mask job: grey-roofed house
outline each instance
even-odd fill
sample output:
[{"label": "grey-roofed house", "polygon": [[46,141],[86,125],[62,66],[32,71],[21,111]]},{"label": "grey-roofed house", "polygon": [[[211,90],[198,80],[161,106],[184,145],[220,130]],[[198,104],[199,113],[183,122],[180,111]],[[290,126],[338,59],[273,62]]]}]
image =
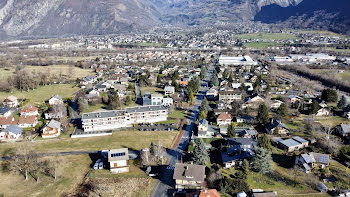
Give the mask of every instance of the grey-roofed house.
[{"label": "grey-roofed house", "polygon": [[51,138],[58,137],[60,134],[62,129],[61,124],[61,123],[55,120],[51,120],[42,128],[42,132],[41,134],[42,138]]},{"label": "grey-roofed house", "polygon": [[349,139],[350,135],[350,124],[342,124],[338,126],[337,125],[336,129],[339,134],[343,137],[348,137]]},{"label": "grey-roofed house", "polygon": [[315,167],[323,168],[322,169],[328,166],[329,166],[330,159],[328,154],[324,154],[312,152],[310,152],[310,153],[298,155],[296,158],[295,163],[298,167],[306,173],[310,173]]},{"label": "grey-roofed house", "polygon": [[22,128],[19,127],[15,125],[9,125],[9,126],[1,131],[0,132],[0,140],[17,140],[22,134]]},{"label": "grey-roofed house", "polygon": [[225,168],[229,168],[236,165],[241,165],[241,164],[244,159],[248,159],[254,156],[254,147],[257,146],[257,142],[251,139],[247,138],[228,138],[227,140],[226,138],[226,143],[222,145],[222,149],[221,156],[223,164]]},{"label": "grey-roofed house", "polygon": [[280,148],[289,152],[291,152],[302,149],[303,147],[304,149],[304,145],[293,139],[285,139],[287,140],[282,140],[278,142],[278,144]]},{"label": "grey-roofed house", "polygon": [[296,136],[292,138],[294,140],[302,144],[304,146],[301,148],[305,148],[308,147],[309,143],[310,142],[298,136]]},{"label": "grey-roofed house", "polygon": [[63,104],[63,100],[61,96],[57,95],[55,95],[51,97],[48,101],[48,102],[50,105]]},{"label": "grey-roofed house", "polygon": [[266,130],[268,134],[285,134],[289,133],[289,128],[280,121],[275,120],[271,120],[271,122],[269,124],[265,125]]},{"label": "grey-roofed house", "polygon": [[110,168],[110,172],[114,174],[121,173],[129,172],[129,166],[130,166],[128,162],[129,159],[128,148],[124,148],[120,149],[112,149],[108,151],[108,160]]},{"label": "grey-roofed house", "polygon": [[247,138],[256,138],[257,134],[258,134],[257,131],[253,128],[235,128],[235,134],[236,132],[237,136]]},{"label": "grey-roofed house", "polygon": [[214,131],[210,128],[207,120],[203,119],[199,121],[198,128],[198,135],[196,135],[200,138],[209,138],[213,136],[214,135]]},{"label": "grey-roofed house", "polygon": [[165,86],[164,91],[164,92],[166,96],[171,95],[175,93],[175,87],[173,86]]},{"label": "grey-roofed house", "polygon": [[10,117],[12,113],[11,108],[7,106],[1,106],[0,109],[0,117]]},{"label": "grey-roofed house", "polygon": [[175,166],[173,177],[176,183],[175,189],[201,189],[203,188],[203,184],[205,177],[205,166],[201,165],[192,164],[176,163]]}]

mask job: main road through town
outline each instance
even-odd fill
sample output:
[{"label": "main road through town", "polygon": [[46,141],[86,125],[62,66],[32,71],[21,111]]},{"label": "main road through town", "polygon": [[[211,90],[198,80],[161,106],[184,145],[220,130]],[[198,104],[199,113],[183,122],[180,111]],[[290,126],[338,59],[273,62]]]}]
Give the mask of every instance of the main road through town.
[{"label": "main road through town", "polygon": [[208,82],[210,81],[214,68],[214,63],[212,63],[209,68],[209,70],[207,78],[201,81],[200,89],[195,99],[195,103],[189,111],[192,111],[192,115],[188,116],[188,124],[180,141],[178,146],[174,149],[167,151],[168,167],[160,174],[159,179],[154,187],[150,197],[167,197],[172,195],[174,191],[175,183],[173,179],[173,173],[175,164],[180,160],[184,151],[186,151],[192,136],[192,132],[198,115],[200,106],[203,100],[208,89]]}]

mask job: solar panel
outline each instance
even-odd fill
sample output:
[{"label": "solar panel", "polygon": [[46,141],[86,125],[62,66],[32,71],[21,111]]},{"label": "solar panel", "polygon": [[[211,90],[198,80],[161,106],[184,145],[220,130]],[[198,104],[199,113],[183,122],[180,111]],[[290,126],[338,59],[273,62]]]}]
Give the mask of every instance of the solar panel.
[{"label": "solar panel", "polygon": [[313,159],[308,155],[304,155],[304,157],[303,157],[306,163],[312,163],[313,161]]},{"label": "solar panel", "polygon": [[328,157],[325,155],[320,155],[319,159],[320,161],[318,162],[323,163],[328,163]]},{"label": "solar panel", "polygon": [[125,156],[125,152],[121,152],[123,153],[115,153],[111,154],[111,157],[116,157]]}]

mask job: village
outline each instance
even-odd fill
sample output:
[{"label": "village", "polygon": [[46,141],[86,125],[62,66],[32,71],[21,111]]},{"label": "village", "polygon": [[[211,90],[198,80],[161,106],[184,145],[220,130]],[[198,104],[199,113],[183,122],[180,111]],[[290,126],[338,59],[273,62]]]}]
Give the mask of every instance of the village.
[{"label": "village", "polygon": [[[229,31],[221,31],[186,37],[167,33],[131,36],[122,35],[111,38],[99,38],[73,39],[67,46],[79,41],[72,54],[90,53],[82,58],[72,57],[55,61],[59,64],[73,63],[66,72],[43,74],[45,66],[37,65],[42,71],[19,66],[8,79],[0,95],[2,102],[0,109],[0,136],[1,162],[4,170],[0,175],[0,180],[4,180],[14,172],[16,177],[14,181],[35,187],[36,182],[48,192],[49,188],[42,184],[49,183],[62,188],[71,183],[72,189],[51,196],[83,194],[83,196],[184,196],[223,196],[252,197],[299,196],[349,196],[350,182],[350,137],[350,115],[348,75],[349,56],[343,51],[330,50],[333,45],[348,45],[348,39],[337,35],[323,36],[317,33],[286,31],[275,32],[255,30],[231,39]],[[27,46],[15,48],[21,50],[34,49],[47,55],[49,50],[67,50],[56,44]],[[116,191],[120,184],[130,184],[133,180],[131,191]],[[30,93],[47,87],[45,96]],[[0,187],[13,187],[9,183],[0,183]],[[70,175],[64,174],[65,169],[74,170]],[[40,63],[50,63],[41,56]],[[312,72],[322,79],[317,82]],[[64,85],[65,89],[55,92]],[[17,196],[26,194],[18,191]],[[56,162],[64,158],[69,160]],[[74,76],[83,72],[78,78]],[[74,175],[77,179],[69,179]]]}]

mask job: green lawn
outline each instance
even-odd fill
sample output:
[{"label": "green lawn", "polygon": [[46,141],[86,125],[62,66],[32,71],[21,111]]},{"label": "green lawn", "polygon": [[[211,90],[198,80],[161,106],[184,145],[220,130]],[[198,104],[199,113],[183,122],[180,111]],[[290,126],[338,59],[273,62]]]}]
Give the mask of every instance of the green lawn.
[{"label": "green lawn", "polygon": [[185,111],[179,110],[174,110],[173,112],[169,113],[168,118],[168,120],[159,122],[161,124],[168,124],[175,123],[175,121],[177,118],[182,119],[184,119],[186,115],[184,112]]},{"label": "green lawn", "polygon": [[4,92],[0,92],[0,99],[2,100],[7,97],[11,95],[13,95],[20,99],[29,99],[29,103],[27,104],[40,104],[44,102],[54,95],[57,94],[63,97],[63,98],[72,97],[80,88],[76,87],[72,84],[52,84],[54,85],[41,86],[36,89],[28,91],[23,91],[15,90],[11,93]]},{"label": "green lawn", "polygon": [[87,113],[101,111],[105,111],[107,106],[104,104],[99,104],[95,105],[89,105],[88,108],[83,111],[83,113]]},{"label": "green lawn", "polygon": [[143,95],[148,92],[150,92],[152,94],[157,94],[159,92],[163,92],[163,89],[155,87],[143,87],[139,88],[141,89],[141,95]]},{"label": "green lawn", "polygon": [[283,33],[255,33],[253,34],[240,34],[234,35],[235,38],[242,39],[258,39],[275,40],[284,40],[293,39],[297,39],[299,38],[291,34]]},{"label": "green lawn", "polygon": [[246,47],[250,48],[259,49],[263,49],[269,47],[277,46],[280,44],[273,42],[254,42],[250,43],[246,43]]},{"label": "green lawn", "polygon": [[328,117],[316,117],[315,120],[319,122],[324,126],[332,125],[330,126],[334,127],[342,123],[349,124],[350,122],[350,121],[342,117],[336,116],[330,116]]},{"label": "green lawn", "polygon": [[36,140],[35,143],[30,142],[4,143],[0,144],[0,154],[3,154],[3,151],[11,148],[15,148],[24,143],[31,147],[39,152],[51,152],[74,151],[93,151],[109,149],[114,148],[119,148],[126,147],[138,150],[149,146],[152,141],[156,142],[160,140],[165,147],[170,147],[177,136],[178,132],[156,132],[152,131],[148,132],[130,131],[117,131],[119,132],[114,132],[112,136],[111,136],[84,138],[70,139],[72,138],[64,139]]}]

